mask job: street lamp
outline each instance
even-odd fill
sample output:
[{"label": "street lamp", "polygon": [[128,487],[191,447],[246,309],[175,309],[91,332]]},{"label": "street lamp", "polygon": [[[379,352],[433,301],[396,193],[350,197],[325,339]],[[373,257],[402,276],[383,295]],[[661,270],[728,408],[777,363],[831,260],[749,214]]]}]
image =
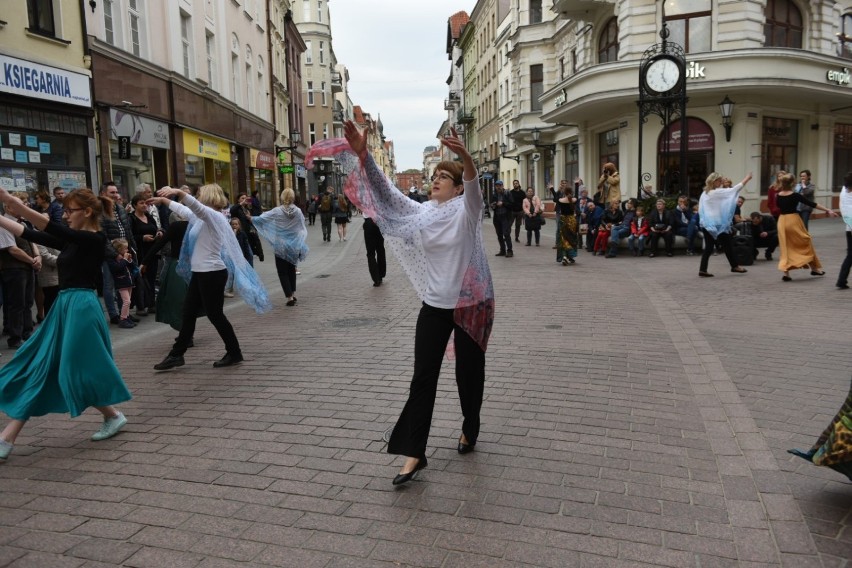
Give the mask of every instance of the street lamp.
[{"label": "street lamp", "polygon": [[541,148],[549,150],[551,154],[555,154],[556,150],[556,144],[540,144],[541,131],[536,127],[531,132],[533,144],[536,148]]},{"label": "street lamp", "polygon": [[726,141],[730,143],[733,123],[732,120],[733,110],[735,103],[726,95],[722,102],[719,103],[721,113],[723,122],[722,123],[725,129],[726,135]]},{"label": "street lamp", "polygon": [[[293,190],[298,193],[298,182],[296,174],[294,155],[294,150],[300,145],[301,137],[299,130],[292,130],[289,137],[290,142],[290,146],[275,146],[276,155],[279,161],[279,174],[291,173],[293,180]],[[290,152],[290,160],[288,165],[284,165],[283,160],[281,155],[285,152]],[[282,176],[281,180],[282,190],[284,189],[284,179]],[[305,196],[300,196],[304,198]]]},{"label": "street lamp", "polygon": [[501,157],[514,160],[519,163],[521,161],[521,157],[519,156],[508,156],[507,157],[506,152],[508,148],[505,142],[504,142],[500,144],[501,156]]}]

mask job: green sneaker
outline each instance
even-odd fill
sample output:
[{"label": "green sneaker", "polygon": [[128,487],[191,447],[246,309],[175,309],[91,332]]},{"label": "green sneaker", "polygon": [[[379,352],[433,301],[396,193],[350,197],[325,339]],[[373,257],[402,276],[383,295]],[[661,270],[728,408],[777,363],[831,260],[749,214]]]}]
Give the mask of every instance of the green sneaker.
[{"label": "green sneaker", "polygon": [[102,424],[100,429],[96,433],[92,435],[91,440],[95,441],[99,441],[107,439],[117,434],[126,424],[128,419],[120,412],[115,416],[105,420]]}]

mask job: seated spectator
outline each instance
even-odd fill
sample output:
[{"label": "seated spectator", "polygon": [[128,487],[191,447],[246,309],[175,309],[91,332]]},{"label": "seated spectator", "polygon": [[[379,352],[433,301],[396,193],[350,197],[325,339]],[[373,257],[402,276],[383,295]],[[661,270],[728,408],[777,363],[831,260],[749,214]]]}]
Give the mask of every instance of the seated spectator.
[{"label": "seated spectator", "polygon": [[757,211],[750,214],[751,228],[751,234],[753,238],[754,254],[755,260],[759,253],[759,248],[766,247],[765,256],[766,260],[773,260],[772,254],[779,245],[777,226],[775,219],[771,216],[763,215]]},{"label": "seated spectator", "polygon": [[629,237],[631,233],[631,224],[636,214],[636,200],[633,197],[625,202],[625,211],[621,223],[613,226],[611,232],[609,244],[609,249],[606,256],[608,258],[614,258],[617,254],[618,244],[621,238]]},{"label": "seated spectator", "polygon": [[671,212],[666,210],[664,199],[658,199],[656,203],[656,209],[649,217],[648,221],[650,229],[649,241],[650,241],[650,252],[649,257],[654,258],[656,254],[659,239],[663,238],[666,249],[666,255],[670,257],[673,256],[673,241],[674,237],[673,228],[673,221]]},{"label": "seated spectator", "polygon": [[603,218],[604,209],[596,206],[595,201],[589,201],[586,207],[586,211],[582,222],[587,225],[586,244],[586,250],[589,252],[593,252],[593,247],[595,243],[597,232]]},{"label": "seated spectator", "polygon": [[634,256],[644,256],[644,250],[645,242],[649,234],[649,225],[644,216],[644,208],[641,206],[637,206],[635,216],[631,224],[631,232],[627,239],[628,248]]},{"label": "seated spectator", "polygon": [[679,196],[677,206],[673,212],[674,222],[674,234],[685,238],[687,242],[687,249],[686,254],[692,256],[695,252],[694,247],[695,237],[698,232],[697,215],[689,205],[689,200],[686,195]]},{"label": "seated spectator", "polygon": [[604,212],[600,223],[598,229],[594,245],[593,254],[604,256],[609,242],[612,229],[622,223],[624,216],[620,206],[620,201],[616,199],[611,202],[609,208]]}]

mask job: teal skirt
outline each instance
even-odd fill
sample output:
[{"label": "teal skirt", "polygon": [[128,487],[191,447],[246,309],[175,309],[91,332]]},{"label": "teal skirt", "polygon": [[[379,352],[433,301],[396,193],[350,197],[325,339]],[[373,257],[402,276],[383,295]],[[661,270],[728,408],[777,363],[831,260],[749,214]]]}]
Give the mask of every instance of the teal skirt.
[{"label": "teal skirt", "polygon": [[13,419],[23,420],[52,413],[69,413],[73,417],[79,416],[88,407],[113,405],[130,400],[131,396],[113,359],[109,332],[103,312],[94,290],[77,288],[61,290],[45,319],[34,334],[17,350],[13,357],[0,371],[0,410]]}]

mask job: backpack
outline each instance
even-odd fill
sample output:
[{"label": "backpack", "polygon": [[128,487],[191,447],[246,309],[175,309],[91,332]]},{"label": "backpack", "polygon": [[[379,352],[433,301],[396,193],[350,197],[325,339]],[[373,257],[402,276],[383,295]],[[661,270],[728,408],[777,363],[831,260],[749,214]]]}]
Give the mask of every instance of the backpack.
[{"label": "backpack", "polygon": [[326,212],[330,212],[332,208],[332,200],[330,194],[325,194],[321,199],[319,207],[319,211],[324,213]]}]

